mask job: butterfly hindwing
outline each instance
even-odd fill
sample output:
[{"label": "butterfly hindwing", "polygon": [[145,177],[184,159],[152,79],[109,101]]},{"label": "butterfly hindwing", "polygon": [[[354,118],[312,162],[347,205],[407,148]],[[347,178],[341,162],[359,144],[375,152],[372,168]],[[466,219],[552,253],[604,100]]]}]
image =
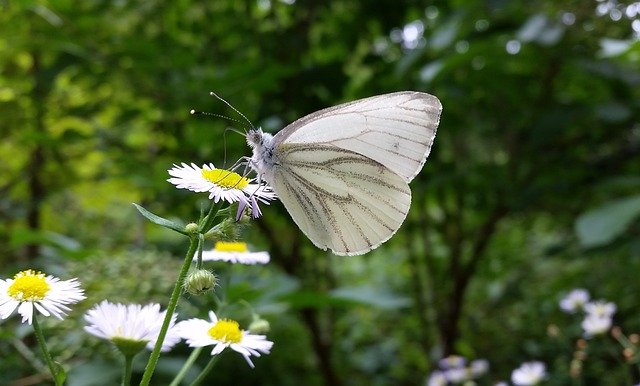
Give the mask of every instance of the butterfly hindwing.
[{"label": "butterfly hindwing", "polygon": [[376,247],[391,237],[397,230],[407,215],[411,200],[411,192],[405,180],[381,164],[363,155],[331,145],[307,144],[281,144],[275,149],[279,165],[274,166],[272,186],[298,226],[316,246],[322,249],[331,249],[335,254],[342,255],[362,254]]}]

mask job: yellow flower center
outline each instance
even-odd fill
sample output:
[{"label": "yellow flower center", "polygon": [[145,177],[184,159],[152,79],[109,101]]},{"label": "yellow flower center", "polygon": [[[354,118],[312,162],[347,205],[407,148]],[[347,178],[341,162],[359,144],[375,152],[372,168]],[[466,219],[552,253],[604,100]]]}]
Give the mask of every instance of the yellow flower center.
[{"label": "yellow flower center", "polygon": [[246,243],[242,242],[224,242],[220,241],[215,244],[214,250],[220,252],[239,252],[243,253],[248,252],[248,248]]},{"label": "yellow flower center", "polygon": [[242,338],[242,332],[237,321],[226,319],[221,319],[212,327],[208,330],[208,334],[213,338],[219,341],[226,343],[239,343]]},{"label": "yellow flower center", "polygon": [[14,282],[8,287],[8,295],[19,301],[38,301],[43,300],[50,289],[50,285],[45,281],[45,274],[31,270],[18,272],[14,277]]},{"label": "yellow flower center", "polygon": [[234,172],[222,169],[215,169],[211,170],[203,169],[202,174],[203,178],[221,187],[229,189],[238,189],[243,190],[249,183],[249,179],[245,178]]}]

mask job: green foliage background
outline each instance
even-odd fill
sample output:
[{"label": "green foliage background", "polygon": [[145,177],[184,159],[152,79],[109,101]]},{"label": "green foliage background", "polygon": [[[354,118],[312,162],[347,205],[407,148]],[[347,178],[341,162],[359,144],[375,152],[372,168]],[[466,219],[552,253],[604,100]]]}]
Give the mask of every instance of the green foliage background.
[{"label": "green foliage background", "polygon": [[[203,197],[176,190],[166,180],[168,167],[179,162],[230,164],[248,152],[244,139],[224,129],[244,124],[188,115],[191,108],[237,117],[234,112],[207,94],[213,89],[265,130],[275,131],[304,114],[341,102],[397,90],[421,90],[437,95],[445,106],[435,145],[425,168],[412,184],[414,201],[408,219],[394,239],[367,256],[343,258],[317,251],[296,228],[280,204],[273,204],[244,235],[257,248],[270,250],[273,262],[265,267],[215,267],[227,281],[221,288],[222,311],[248,323],[250,314],[235,302],[246,298],[272,325],[273,354],[256,359],[257,369],[249,371],[242,359],[226,354],[211,377],[220,384],[311,385],[422,385],[439,357],[453,353],[491,361],[490,381],[504,380],[523,360],[543,360],[550,369],[549,385],[570,385],[569,366],[579,332],[579,317],[560,313],[556,304],[565,292],[578,286],[619,305],[615,321],[626,332],[640,332],[638,305],[640,261],[640,48],[637,16],[624,13],[629,2],[558,0],[536,1],[479,0],[419,1],[406,0],[258,1],[0,1],[0,270],[3,278],[30,267],[63,277],[78,276],[89,296],[65,322],[47,321],[56,357],[67,362],[70,385],[117,384],[119,363],[112,350],[81,332],[81,312],[102,299],[129,302],[165,301],[186,243],[182,238],[144,222],[130,204],[136,202],[165,217],[196,220]],[[0,383],[22,385],[46,382],[31,331],[13,317],[0,324]],[[640,373],[622,362],[619,346],[610,338],[591,340],[582,378],[584,384],[621,385],[640,381]],[[165,385],[189,352],[184,346],[165,356],[153,381]],[[181,317],[202,314],[213,301],[188,298],[179,307]]]}]

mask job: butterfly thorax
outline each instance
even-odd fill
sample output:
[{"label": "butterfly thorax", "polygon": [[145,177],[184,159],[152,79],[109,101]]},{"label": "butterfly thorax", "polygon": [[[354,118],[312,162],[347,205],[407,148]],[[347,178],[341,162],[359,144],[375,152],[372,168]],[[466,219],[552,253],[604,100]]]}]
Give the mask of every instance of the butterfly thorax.
[{"label": "butterfly thorax", "polygon": [[260,128],[249,130],[246,136],[247,143],[253,149],[253,155],[251,159],[250,165],[262,179],[263,177],[268,183],[272,183],[273,167],[276,163],[273,154],[274,146],[273,135],[263,132]]}]

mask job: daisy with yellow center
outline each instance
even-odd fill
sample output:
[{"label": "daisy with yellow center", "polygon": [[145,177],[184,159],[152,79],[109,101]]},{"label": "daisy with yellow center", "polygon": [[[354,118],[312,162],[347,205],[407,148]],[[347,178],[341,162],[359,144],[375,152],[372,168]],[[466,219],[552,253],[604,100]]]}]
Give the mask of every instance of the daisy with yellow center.
[{"label": "daisy with yellow center", "polygon": [[75,279],[63,281],[56,277],[32,270],[25,270],[16,274],[13,279],[0,280],[0,318],[6,319],[17,309],[22,318],[22,323],[32,324],[34,308],[47,317],[52,315],[59,319],[63,318],[70,309],[65,305],[76,303],[81,300],[85,299],[84,292],[80,287],[80,283]]},{"label": "daisy with yellow center", "polygon": [[276,196],[272,189],[268,185],[252,183],[256,180],[244,177],[232,171],[221,169],[216,169],[213,164],[206,164],[200,167],[193,163],[190,165],[183,163],[179,166],[174,164],[173,168],[169,169],[168,172],[171,176],[167,181],[175,185],[180,189],[187,189],[196,192],[209,192],[209,198],[217,203],[221,200],[231,203],[238,202],[242,210],[246,207],[251,208],[253,217],[259,217],[260,213],[258,206],[258,201],[267,204],[269,200],[274,200]]},{"label": "daisy with yellow center", "polygon": [[247,244],[243,242],[238,241],[234,242],[216,242],[214,249],[209,251],[203,251],[202,256],[202,261],[223,261],[233,263],[250,264],[248,265],[259,264],[265,264],[269,262],[270,258],[269,253],[264,251],[258,252],[253,252],[249,251]]},{"label": "daisy with yellow center", "polygon": [[267,340],[265,335],[257,335],[240,329],[238,322],[228,319],[218,319],[214,312],[210,310],[209,315],[210,321],[195,318],[180,322],[176,326],[179,335],[184,339],[190,347],[201,347],[213,345],[211,355],[216,355],[221,353],[224,349],[228,347],[241,354],[252,369],[254,365],[250,358],[252,356],[258,357],[262,354],[268,354],[274,343]]},{"label": "daisy with yellow center", "polygon": [[[152,303],[147,305],[111,303],[105,300],[86,312],[84,318],[88,324],[84,329],[89,333],[100,338],[112,341],[117,347],[128,346],[138,346],[153,350],[167,311],[161,311],[160,304]],[[180,337],[175,333],[175,323],[177,314],[173,314],[168,331],[162,345],[162,351],[169,351],[174,345],[180,341]]]}]

